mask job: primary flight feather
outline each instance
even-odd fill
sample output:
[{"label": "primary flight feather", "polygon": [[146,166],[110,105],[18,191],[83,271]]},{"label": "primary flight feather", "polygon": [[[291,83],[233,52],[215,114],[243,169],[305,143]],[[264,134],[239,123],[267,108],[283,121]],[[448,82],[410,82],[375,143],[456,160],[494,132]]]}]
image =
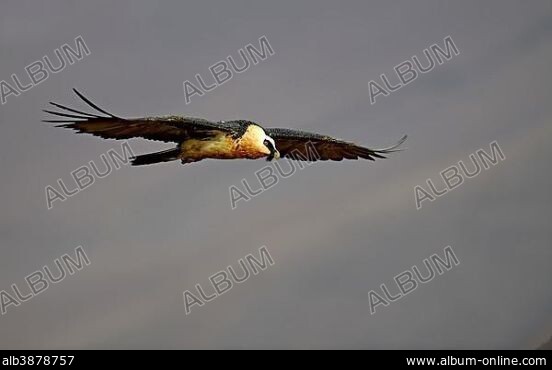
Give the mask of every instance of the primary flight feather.
[{"label": "primary flight feather", "polygon": [[138,166],[180,160],[182,164],[196,162],[206,158],[219,159],[256,159],[266,157],[269,161],[283,157],[295,160],[313,161],[320,160],[366,159],[385,158],[385,155],[398,150],[399,146],[406,140],[406,134],[394,146],[383,149],[371,149],[323,135],[303,131],[281,128],[265,128],[254,122],[242,120],[212,122],[204,119],[180,116],[145,117],[141,118],[122,118],[109,113],[96,105],[74,88],[76,95],[98,113],[89,113],[51,102],[52,106],[63,111],[43,110],[47,113],[57,116],[55,120],[43,120],[52,123],[61,123],[58,127],[70,128],[80,133],[87,133],[107,139],[122,139],[139,138],[176,143],[177,147],[159,152],[136,156],[132,160],[133,165]]}]

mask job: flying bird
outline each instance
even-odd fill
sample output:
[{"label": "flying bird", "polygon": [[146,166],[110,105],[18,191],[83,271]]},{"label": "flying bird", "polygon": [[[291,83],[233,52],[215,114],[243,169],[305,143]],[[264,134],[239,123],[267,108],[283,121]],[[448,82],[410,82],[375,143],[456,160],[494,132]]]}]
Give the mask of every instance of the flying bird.
[{"label": "flying bird", "polygon": [[257,123],[245,120],[222,121],[216,122],[198,118],[179,116],[169,116],[134,118],[122,118],[114,115],[97,106],[77,90],[73,89],[76,95],[96,112],[89,113],[51,102],[52,106],[65,112],[49,110],[43,111],[58,117],[51,120],[43,120],[50,123],[62,123],[56,126],[75,130],[79,133],[87,133],[106,139],[121,139],[140,138],[171,143],[176,143],[176,147],[163,151],[141,155],[132,158],[132,165],[137,166],[180,160],[182,164],[192,163],[206,159],[252,159],[265,158],[269,161],[281,158],[306,161],[327,160],[340,161],[344,159],[366,159],[385,158],[385,155],[400,150],[398,148],[406,139],[406,134],[392,147],[381,149],[371,149],[323,135],[302,131],[283,128],[264,128]]}]

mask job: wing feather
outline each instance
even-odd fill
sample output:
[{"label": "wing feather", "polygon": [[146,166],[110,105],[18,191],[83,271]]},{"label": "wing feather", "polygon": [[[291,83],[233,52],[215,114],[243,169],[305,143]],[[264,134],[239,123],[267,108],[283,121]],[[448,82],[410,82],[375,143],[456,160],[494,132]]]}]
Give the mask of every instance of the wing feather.
[{"label": "wing feather", "polygon": [[303,131],[279,128],[264,129],[267,134],[275,140],[277,150],[280,152],[281,157],[285,157],[296,160],[311,161],[324,160],[340,161],[344,159],[356,160],[361,158],[374,161],[377,158],[386,158],[386,154],[402,150],[397,148],[403,144],[407,137],[405,134],[396,144],[388,148],[380,149],[371,149],[360,146],[353,143],[344,141],[328,136]]},{"label": "wing feather", "polygon": [[[73,89],[76,95],[101,115],[85,112],[56,103],[50,101],[51,105],[64,111],[71,112],[71,114],[52,110],[43,111],[54,116],[58,119],[44,120],[44,122],[55,123],[61,123],[58,127],[73,129],[79,133],[87,133],[107,139],[115,139],[119,140],[133,138],[141,138],[159,141],[180,143],[190,138],[203,138],[215,135],[221,132],[229,132],[232,127],[219,123],[197,118],[176,116],[135,118],[129,119],[118,117],[97,106],[77,90]],[[59,119],[59,117],[66,118],[68,119]]]}]

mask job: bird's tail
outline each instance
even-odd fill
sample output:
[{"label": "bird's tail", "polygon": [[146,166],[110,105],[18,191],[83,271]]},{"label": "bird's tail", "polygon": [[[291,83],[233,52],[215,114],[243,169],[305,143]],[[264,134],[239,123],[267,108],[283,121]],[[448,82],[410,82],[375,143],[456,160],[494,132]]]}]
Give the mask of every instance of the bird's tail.
[{"label": "bird's tail", "polygon": [[135,166],[147,165],[164,162],[167,162],[179,159],[180,152],[180,148],[172,148],[174,149],[165,150],[160,152],[152,153],[141,155],[131,158],[131,165]]}]

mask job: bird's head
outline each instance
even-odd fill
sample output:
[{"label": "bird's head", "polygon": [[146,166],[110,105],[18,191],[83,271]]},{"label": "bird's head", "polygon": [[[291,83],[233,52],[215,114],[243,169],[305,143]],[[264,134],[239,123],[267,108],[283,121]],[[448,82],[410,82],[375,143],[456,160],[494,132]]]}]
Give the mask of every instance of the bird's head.
[{"label": "bird's head", "polygon": [[280,153],[276,148],[275,141],[271,137],[267,135],[263,128],[259,125],[250,121],[243,121],[248,124],[247,128],[239,140],[239,145],[242,149],[251,154],[252,158],[258,158],[266,156],[268,161],[280,158]]},{"label": "bird's head", "polygon": [[270,152],[268,156],[267,157],[267,161],[269,161],[276,160],[280,158],[280,154],[276,147],[274,140],[269,136],[267,135],[266,134],[263,144],[269,151]]}]

